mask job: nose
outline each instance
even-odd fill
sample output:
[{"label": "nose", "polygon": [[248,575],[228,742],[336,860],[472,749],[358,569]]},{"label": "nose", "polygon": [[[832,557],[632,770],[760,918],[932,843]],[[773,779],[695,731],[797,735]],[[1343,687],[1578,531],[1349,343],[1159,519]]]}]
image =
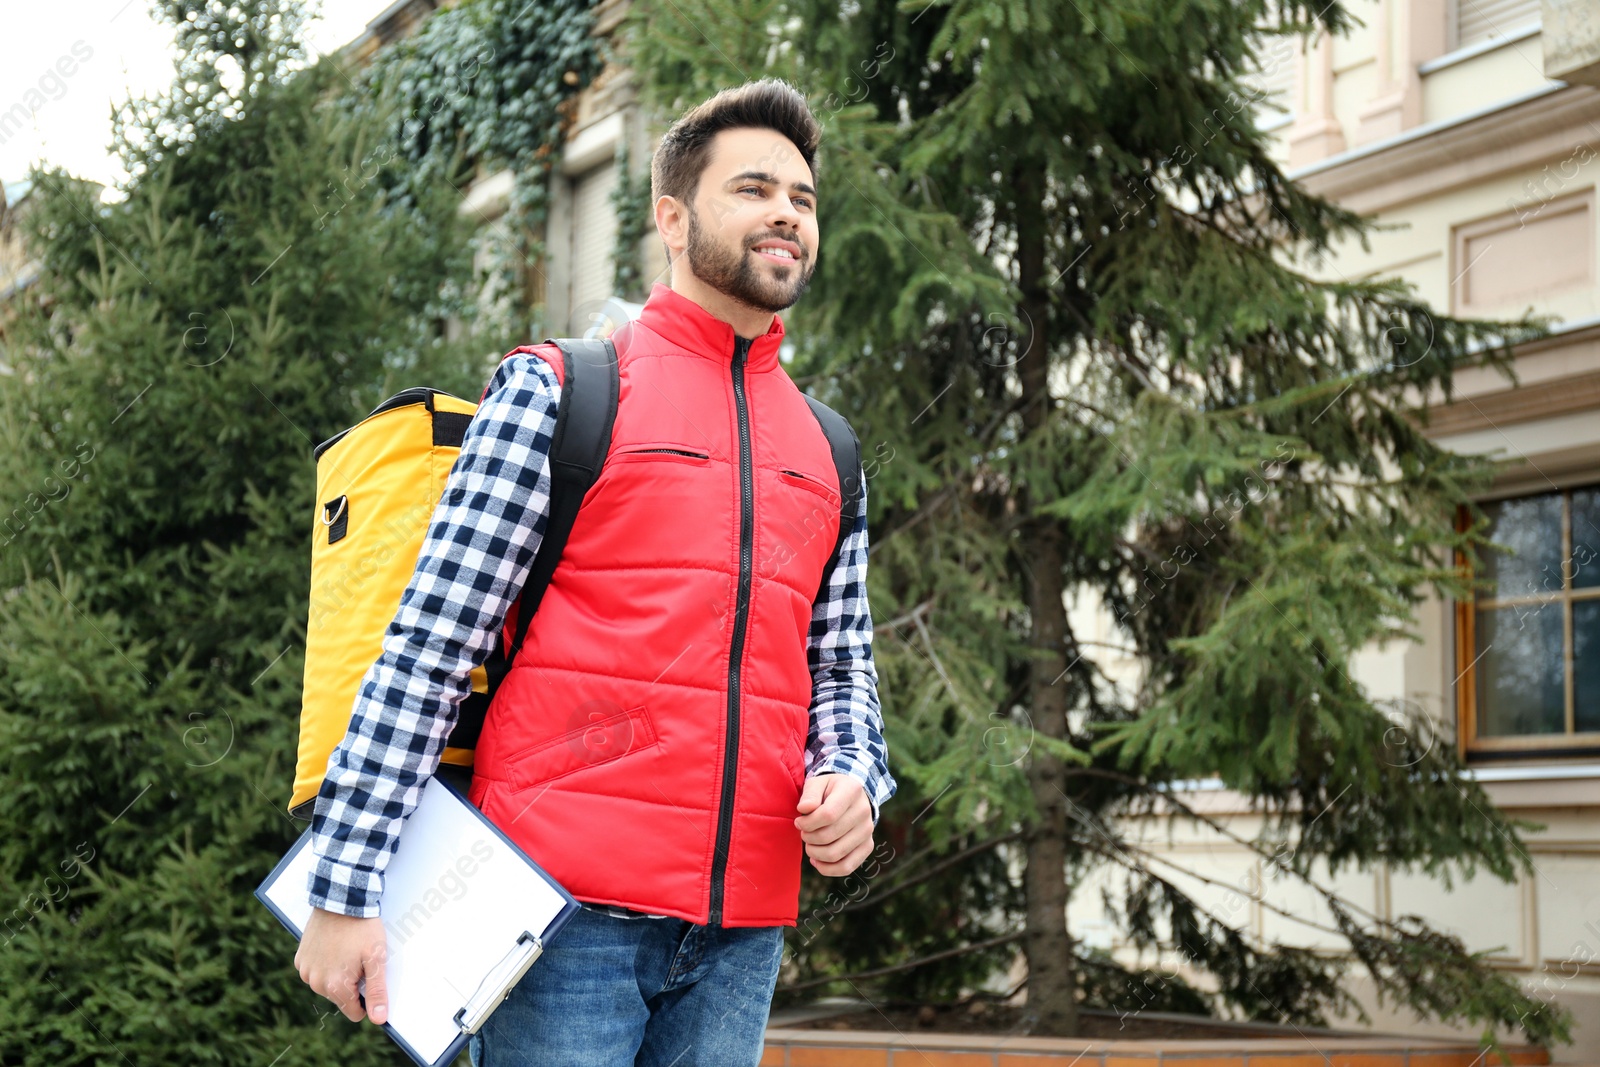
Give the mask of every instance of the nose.
[{"label": "nose", "polygon": [[798,231],[798,226],[800,219],[800,213],[788,196],[781,194],[773,198],[774,209],[770,217],[772,223],[781,228],[786,226],[792,231]]}]

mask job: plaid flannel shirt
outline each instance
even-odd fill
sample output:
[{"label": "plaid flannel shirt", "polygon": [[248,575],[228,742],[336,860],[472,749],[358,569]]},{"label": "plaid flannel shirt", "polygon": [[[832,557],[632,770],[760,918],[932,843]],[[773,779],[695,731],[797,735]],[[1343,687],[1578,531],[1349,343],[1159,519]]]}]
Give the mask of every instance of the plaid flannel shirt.
[{"label": "plaid flannel shirt", "polygon": [[[363,677],[347,733],[332,753],[314,808],[312,846],[317,860],[308,877],[309,901],[315,907],[360,917],[378,916],[383,874],[402,826],[436,768],[460,704],[470,690],[470,671],[489,657],[507,609],[519,594],[546,528],[551,484],[548,458],[561,388],[553,370],[538,356],[517,353],[502,361],[472,422],[434,513],[412,577],[384,637],[381,655]],[[866,588],[867,547],[865,479],[860,507],[814,612],[806,644],[814,686],[803,765],[806,776],[843,772],[863,783],[876,822],[880,808],[897,787],[887,769]],[[628,918],[644,914],[606,908]]]}]

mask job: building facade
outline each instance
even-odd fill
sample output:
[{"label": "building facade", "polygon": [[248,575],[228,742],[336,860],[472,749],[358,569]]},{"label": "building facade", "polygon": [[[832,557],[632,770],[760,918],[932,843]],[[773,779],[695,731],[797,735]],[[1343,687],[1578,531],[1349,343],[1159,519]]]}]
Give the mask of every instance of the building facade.
[{"label": "building facade", "polygon": [[[1492,539],[1516,551],[1488,562],[1493,594],[1469,602],[1428,601],[1413,620],[1422,641],[1366,649],[1351,674],[1379,703],[1424,716],[1429,743],[1455,745],[1493,802],[1511,816],[1544,825],[1524,838],[1536,873],[1507,885],[1486,874],[1449,888],[1425,877],[1380,869],[1319,879],[1350,902],[1385,919],[1417,914],[1483,952],[1536,996],[1566,1005],[1576,1018],[1576,1045],[1555,1050],[1556,1062],[1595,1062],[1600,1055],[1600,291],[1595,206],[1600,147],[1600,3],[1528,0],[1356,0],[1348,6],[1365,24],[1346,37],[1284,42],[1265,57],[1258,88],[1279,106],[1261,109],[1259,122],[1273,133],[1277,162],[1304,187],[1392,227],[1372,233],[1369,250],[1349,243],[1323,271],[1328,278],[1403,277],[1433,307],[1454,316],[1506,319],[1531,311],[1556,317],[1552,336],[1516,350],[1514,384],[1496,370],[1463,371],[1450,403],[1427,397],[1427,433],[1452,450],[1499,457],[1505,465],[1482,501],[1493,524]],[[1274,878],[1266,861],[1218,834],[1169,831],[1164,822],[1135,830],[1203,906],[1262,937],[1336,952],[1342,945],[1323,899],[1302,885]],[[1241,798],[1201,781],[1185,797],[1247,839],[1258,824]],[[1098,884],[1082,886],[1071,903],[1072,926],[1108,949],[1124,948],[1099,913]],[[1440,1033],[1450,1030],[1373,1006],[1369,981],[1355,982],[1379,1030]],[[1080,632],[1111,639],[1108,623],[1088,604],[1073,605]],[[1106,664],[1130,676],[1137,663]]]},{"label": "building facade", "polygon": [[[571,123],[551,176],[549,209],[544,234],[544,260],[527,265],[528,278],[522,298],[534,309],[550,337],[610,333],[630,308],[612,290],[619,232],[612,197],[625,177],[620,171],[626,155],[632,181],[648,170],[651,154],[664,129],[648,121],[634,93],[632,71],[624,64],[612,62],[576,96]],[[347,58],[365,64],[386,44],[412,34],[432,11],[453,6],[458,0],[398,0],[370,22],[366,31],[341,50]],[[482,176],[466,189],[460,210],[482,228],[486,239],[477,266],[487,268],[494,242],[506,239],[504,228],[513,182],[512,173],[505,170]],[[642,291],[667,278],[667,257],[653,233],[630,251],[643,272]],[[593,5],[594,36],[612,41],[627,9],[627,0],[601,0]]]}]

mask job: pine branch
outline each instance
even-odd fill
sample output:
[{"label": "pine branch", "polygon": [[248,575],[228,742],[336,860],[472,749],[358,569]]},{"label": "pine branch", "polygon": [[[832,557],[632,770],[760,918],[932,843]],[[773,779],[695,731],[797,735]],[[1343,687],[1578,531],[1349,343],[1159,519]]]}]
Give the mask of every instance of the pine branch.
[{"label": "pine branch", "polygon": [[859,901],[850,903],[838,909],[839,914],[866,910],[877,906],[887,899],[905,890],[926,882],[976,856],[1000,846],[1023,838],[1024,832],[1019,830],[995,837],[966,848],[957,853],[938,862],[920,874],[893,885],[876,894],[871,894]]},{"label": "pine branch", "polygon": [[790,993],[843,981],[852,982],[910,971],[929,964],[984,950],[990,949],[1021,940],[1024,935],[1021,931],[946,950],[900,964],[838,976],[820,978],[777,987],[777,992]]}]

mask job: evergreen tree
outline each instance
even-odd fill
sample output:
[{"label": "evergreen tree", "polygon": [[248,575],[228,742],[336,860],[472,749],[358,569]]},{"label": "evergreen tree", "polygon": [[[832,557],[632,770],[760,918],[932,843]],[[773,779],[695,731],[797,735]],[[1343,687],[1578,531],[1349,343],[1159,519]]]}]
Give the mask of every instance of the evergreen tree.
[{"label": "evergreen tree", "polygon": [[[661,122],[728,85],[778,75],[807,93],[825,126],[818,181],[822,247],[812,287],[788,317],[801,383],[852,418],[869,461],[876,651],[899,795],[879,827],[889,851],[845,900],[808,872],[815,931],[797,934],[798,990],[843,971],[870,972],[882,993],[940,997],[974,984],[1020,942],[1027,957],[1028,1028],[1039,1034],[1074,1032],[1079,1002],[1128,1008],[1201,1006],[1251,1017],[1313,1024],[1356,1008],[1341,979],[1361,964],[1384,1000],[1435,1018],[1564,1038],[1567,1020],[1422,920],[1373,916],[1325,888],[1333,873],[1378,864],[1451,878],[1483,871],[1505,880],[1531,869],[1514,825],[1495,810],[1424,717],[1380,705],[1350,678],[1351,655],[1375,640],[1407,638],[1409,613],[1427,591],[1462,593],[1454,552],[1476,550],[1481,530],[1455,526],[1485,468],[1431,444],[1409,410],[1469,364],[1501,362],[1542,324],[1462,321],[1436,313],[1398,281],[1344,279],[1322,265],[1341,242],[1360,241],[1371,223],[1295,186],[1271,160],[1250,87],[1273,35],[1348,31],[1354,17],[1340,0],[1073,0],[853,1],[635,0],[624,51]],[[1255,938],[1240,916],[1204,907],[1130,833],[1125,815],[1156,814],[1209,824],[1172,795],[1171,782],[1213,774],[1260,805],[1265,828],[1251,840],[1275,878],[1314,887],[1348,951],[1325,955]],[[1071,893],[1107,864],[1122,872],[1112,903],[1134,945],[1163,948],[1201,980],[1123,971],[1108,956],[1075,945],[1065,920]],[[1071,624],[1064,597],[1102,606],[1143,673],[1121,685],[1096,665],[1106,652]]]},{"label": "evergreen tree", "polygon": [[119,203],[105,204],[59,169],[36,168],[27,239],[42,268],[38,283],[19,297],[0,360],[16,371],[0,382],[0,819],[0,1064],[398,1064],[406,1059],[374,1026],[352,1026],[294,973],[292,939],[251,893],[305,827],[286,815],[298,717],[315,492],[311,449],[402,388],[423,383],[475,398],[503,344],[439,341],[444,317],[472,318],[473,305],[448,296],[467,289],[472,271],[458,193],[444,185],[400,207],[376,178],[389,163],[370,124],[351,118],[346,76],[326,62],[308,69],[296,39],[302,5],[284,0],[227,3],[161,3],[182,47],[174,94],[125,109],[118,142],[134,176]]}]

